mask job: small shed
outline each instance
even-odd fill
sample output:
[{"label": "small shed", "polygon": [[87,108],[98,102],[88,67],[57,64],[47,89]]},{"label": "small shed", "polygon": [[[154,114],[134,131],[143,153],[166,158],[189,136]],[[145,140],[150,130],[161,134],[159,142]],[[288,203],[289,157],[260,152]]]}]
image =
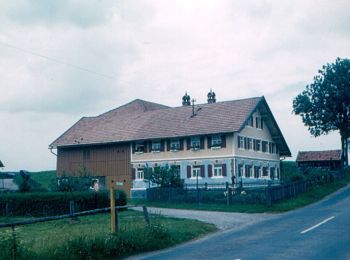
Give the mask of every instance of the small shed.
[{"label": "small shed", "polygon": [[341,150],[326,150],[324,151],[299,151],[296,160],[298,167],[303,168],[327,168],[333,170],[333,169],[337,169],[341,167]]}]

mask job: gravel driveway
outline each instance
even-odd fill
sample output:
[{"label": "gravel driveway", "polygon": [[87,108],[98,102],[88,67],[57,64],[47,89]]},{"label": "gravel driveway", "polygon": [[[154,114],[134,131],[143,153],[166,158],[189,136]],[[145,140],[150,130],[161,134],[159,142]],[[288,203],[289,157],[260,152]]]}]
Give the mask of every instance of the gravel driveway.
[{"label": "gravel driveway", "polygon": [[[250,225],[269,219],[273,218],[275,215],[272,214],[262,213],[257,214],[221,212],[211,211],[193,210],[171,209],[165,208],[161,208],[147,207],[149,213],[159,214],[172,217],[194,219],[205,222],[215,224],[218,228],[222,230],[233,229],[237,230]],[[142,210],[142,208],[137,208],[137,210]]]}]

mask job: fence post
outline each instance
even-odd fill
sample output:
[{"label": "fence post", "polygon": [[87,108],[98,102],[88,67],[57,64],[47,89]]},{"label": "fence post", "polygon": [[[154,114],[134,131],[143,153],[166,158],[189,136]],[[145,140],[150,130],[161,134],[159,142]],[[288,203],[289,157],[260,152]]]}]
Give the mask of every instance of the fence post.
[{"label": "fence post", "polygon": [[9,217],[9,204],[10,203],[6,202],[5,209],[5,216],[8,217]]},{"label": "fence post", "polygon": [[142,206],[143,210],[144,218],[147,225],[151,224],[150,223],[148,211],[146,206]]},{"label": "fence post", "polygon": [[230,183],[226,182],[226,204],[229,205],[230,204],[229,199],[229,195],[230,197],[229,192],[229,184]]},{"label": "fence post", "polygon": [[110,202],[111,218],[111,232],[114,233],[115,233],[116,229],[116,225],[115,220],[116,220],[115,211],[115,201],[114,190],[112,186],[110,189]]},{"label": "fence post", "polygon": [[75,212],[75,205],[73,200],[70,200],[69,203],[70,215],[73,215]]},{"label": "fence post", "polygon": [[271,189],[269,185],[266,187],[266,202],[267,206],[271,206],[272,202],[271,195]]}]

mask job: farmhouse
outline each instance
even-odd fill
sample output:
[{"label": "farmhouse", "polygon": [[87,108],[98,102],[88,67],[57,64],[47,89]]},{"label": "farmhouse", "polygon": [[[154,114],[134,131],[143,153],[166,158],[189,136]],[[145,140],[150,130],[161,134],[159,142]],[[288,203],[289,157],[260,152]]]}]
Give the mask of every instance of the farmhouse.
[{"label": "farmhouse", "polygon": [[303,168],[318,168],[339,169],[341,166],[341,150],[326,150],[324,151],[299,151],[297,157],[296,161],[298,165],[298,167]]},{"label": "farmhouse", "polygon": [[208,94],[208,104],[191,105],[189,94],[184,96],[180,107],[170,107],[137,99],[127,104],[95,117],[83,117],[49,146],[50,149],[57,149],[57,171],[58,177],[64,173],[76,176],[85,172],[97,177],[108,186],[119,184],[130,195],[151,186],[145,175],[145,169],[163,165],[175,166],[180,176],[186,184],[197,183],[218,183],[231,182],[233,177],[238,181],[244,182],[275,179],[280,179],[280,158],[292,155],[264,97],[257,97],[230,101],[216,102],[215,93],[211,91]]}]

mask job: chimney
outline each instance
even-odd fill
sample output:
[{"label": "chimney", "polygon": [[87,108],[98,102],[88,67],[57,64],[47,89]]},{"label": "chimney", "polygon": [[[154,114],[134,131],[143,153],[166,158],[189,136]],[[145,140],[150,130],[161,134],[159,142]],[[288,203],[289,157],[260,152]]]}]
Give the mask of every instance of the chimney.
[{"label": "chimney", "polygon": [[213,90],[211,88],[210,91],[207,95],[207,100],[208,104],[215,103],[216,103],[216,97],[215,92],[211,91]]},{"label": "chimney", "polygon": [[190,106],[191,104],[190,97],[187,93],[187,90],[185,94],[182,98],[182,105],[185,106]]}]

